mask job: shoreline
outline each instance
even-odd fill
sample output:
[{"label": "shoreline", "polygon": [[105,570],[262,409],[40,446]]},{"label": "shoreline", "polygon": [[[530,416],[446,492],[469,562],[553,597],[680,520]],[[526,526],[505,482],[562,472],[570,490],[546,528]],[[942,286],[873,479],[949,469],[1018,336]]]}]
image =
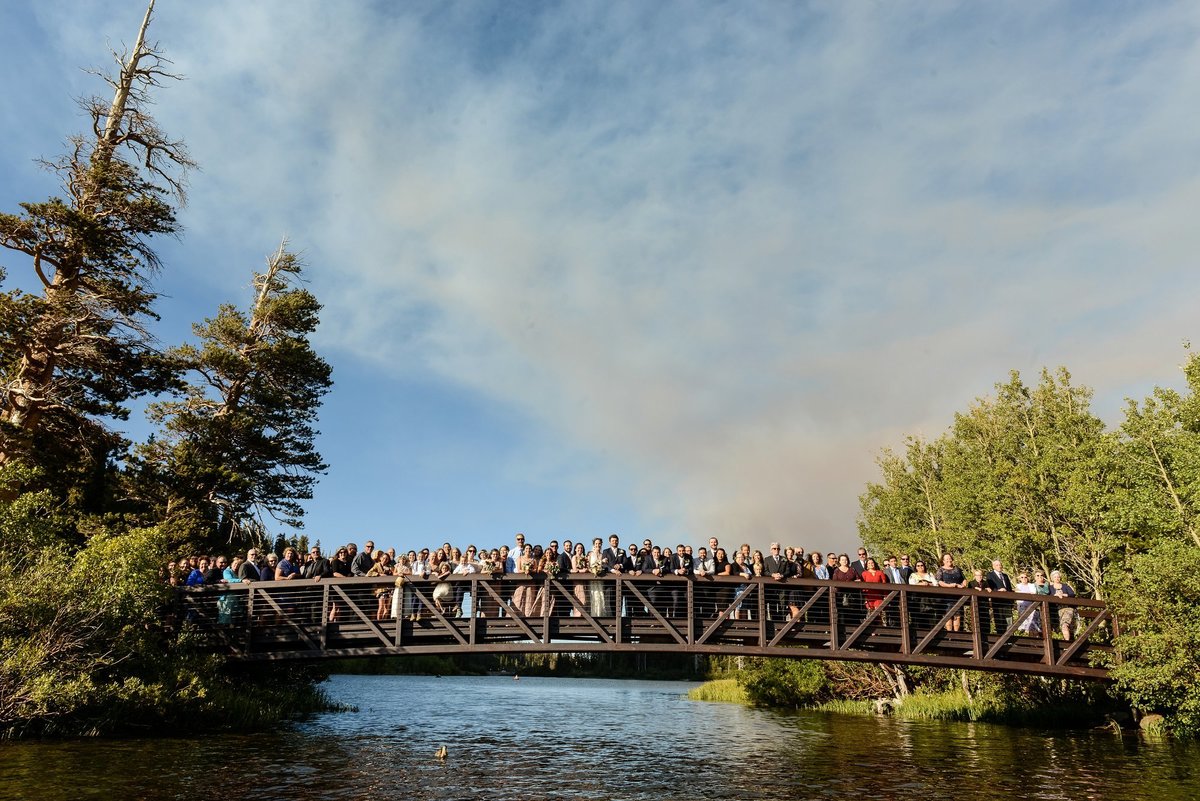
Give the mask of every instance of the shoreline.
[{"label": "shoreline", "polygon": [[1049,704],[1031,708],[1004,704],[992,699],[973,698],[961,690],[929,691],[916,690],[903,699],[890,698],[870,699],[831,698],[815,702],[803,702],[781,707],[769,704],[755,704],[737,677],[724,677],[708,681],[688,692],[690,701],[735,704],[754,708],[789,709],[837,714],[945,722],[977,722],[1025,728],[1071,729],[1127,733],[1128,729],[1117,723],[1123,712],[1119,709],[1076,703]]}]

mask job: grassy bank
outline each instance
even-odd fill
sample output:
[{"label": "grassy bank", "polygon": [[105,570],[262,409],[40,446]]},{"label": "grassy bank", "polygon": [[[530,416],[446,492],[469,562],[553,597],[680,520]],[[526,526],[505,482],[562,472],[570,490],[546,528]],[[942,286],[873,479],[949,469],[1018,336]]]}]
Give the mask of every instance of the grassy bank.
[{"label": "grassy bank", "polygon": [[749,704],[749,699],[744,689],[735,678],[723,678],[709,681],[689,691],[688,696],[690,700],[698,701]]},{"label": "grassy bank", "polygon": [[[712,680],[689,692],[690,700],[735,703],[779,709],[792,708],[842,714],[875,715],[882,711],[903,719],[991,723],[1048,727],[1102,726],[1127,717],[1127,710],[1101,686],[1089,683],[929,669],[912,669],[904,676],[912,691],[900,700],[895,699],[880,667],[866,664],[765,659],[750,662],[734,676]],[[883,711],[876,699],[889,699]]]}]

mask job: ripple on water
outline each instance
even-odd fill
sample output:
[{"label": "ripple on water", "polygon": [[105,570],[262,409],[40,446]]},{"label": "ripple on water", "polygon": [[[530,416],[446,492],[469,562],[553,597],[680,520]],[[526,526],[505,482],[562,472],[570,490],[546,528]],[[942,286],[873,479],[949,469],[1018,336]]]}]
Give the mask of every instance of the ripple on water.
[{"label": "ripple on water", "polygon": [[[1084,732],[1047,733],[979,724],[956,724],[773,711],[687,701],[686,683],[486,677],[337,676],[327,687],[335,699],[359,706],[359,712],[322,715],[273,733],[190,738],[4,744],[0,749],[0,799],[226,799],[230,797],[275,797],[306,801],[378,798],[411,799],[629,799],[633,800],[851,798],[904,799],[984,796],[1072,801],[1089,798],[1191,801],[1200,796],[1200,749],[1193,745],[1144,745],[1134,739]],[[442,743],[450,750],[445,764],[433,758]]]}]

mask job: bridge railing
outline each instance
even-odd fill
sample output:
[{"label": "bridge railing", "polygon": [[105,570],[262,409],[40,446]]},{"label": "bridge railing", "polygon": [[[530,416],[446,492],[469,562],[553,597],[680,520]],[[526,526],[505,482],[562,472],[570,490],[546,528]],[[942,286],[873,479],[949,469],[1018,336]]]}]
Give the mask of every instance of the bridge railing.
[{"label": "bridge railing", "polygon": [[233,584],[180,592],[177,619],[194,638],[239,660],[296,659],[415,653],[649,651],[805,657],[948,666],[1104,679],[1116,624],[1103,601],[908,585],[794,579],[610,575],[570,574],[557,577],[471,574],[437,579],[354,578]]}]

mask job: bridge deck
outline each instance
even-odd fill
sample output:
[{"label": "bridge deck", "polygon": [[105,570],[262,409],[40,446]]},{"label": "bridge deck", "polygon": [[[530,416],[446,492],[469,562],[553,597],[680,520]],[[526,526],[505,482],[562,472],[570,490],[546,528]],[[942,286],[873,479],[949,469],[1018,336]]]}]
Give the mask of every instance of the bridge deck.
[{"label": "bridge deck", "polygon": [[[179,621],[208,647],[245,661],[423,654],[549,652],[668,652],[853,660],[1105,679],[1116,623],[1102,601],[888,584],[883,585],[805,580],[621,576],[544,579],[474,575],[406,582],[398,588],[391,577],[254,583],[180,592]],[[1060,639],[1060,610],[1075,615],[1073,640]],[[946,622],[961,616],[962,631],[946,631]]]}]

